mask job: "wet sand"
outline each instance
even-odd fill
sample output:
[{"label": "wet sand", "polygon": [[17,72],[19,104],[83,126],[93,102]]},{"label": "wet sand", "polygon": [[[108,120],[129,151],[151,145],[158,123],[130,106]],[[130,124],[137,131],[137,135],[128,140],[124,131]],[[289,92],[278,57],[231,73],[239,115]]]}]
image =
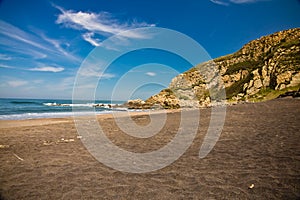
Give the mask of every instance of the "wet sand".
[{"label": "wet sand", "polygon": [[[244,104],[227,107],[226,121],[221,136],[212,151],[204,159],[199,159],[199,150],[207,130],[210,118],[210,109],[201,109],[201,114],[199,130],[191,146],[180,158],[170,165],[162,169],[148,173],[136,174],[122,172],[112,169],[97,161],[86,149],[79,138],[72,118],[27,120],[21,121],[0,121],[0,189],[1,199],[300,199],[300,99],[277,99],[271,101],[253,104]],[[177,132],[180,120],[180,112],[168,112],[167,117],[167,122],[162,130],[156,135],[147,139],[139,139],[126,135],[119,129],[111,115],[102,116],[97,119],[110,140],[121,148],[134,152],[149,152],[160,148],[170,141]],[[149,116],[140,113],[132,117],[137,124],[146,125],[150,122]]]}]

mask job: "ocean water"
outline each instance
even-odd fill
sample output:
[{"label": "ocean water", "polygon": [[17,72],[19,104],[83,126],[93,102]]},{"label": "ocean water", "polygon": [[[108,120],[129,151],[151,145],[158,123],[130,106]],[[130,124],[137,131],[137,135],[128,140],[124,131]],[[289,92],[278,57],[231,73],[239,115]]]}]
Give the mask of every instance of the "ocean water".
[{"label": "ocean water", "polygon": [[[88,101],[80,101],[72,104],[72,100],[40,99],[0,99],[0,120],[17,120],[39,118],[52,118],[65,117],[77,115],[100,114],[108,113],[114,111],[122,111],[126,108],[110,108],[109,105],[120,105],[125,102],[119,101],[104,101],[98,100],[94,102]],[[96,107],[94,106],[99,105]]]}]

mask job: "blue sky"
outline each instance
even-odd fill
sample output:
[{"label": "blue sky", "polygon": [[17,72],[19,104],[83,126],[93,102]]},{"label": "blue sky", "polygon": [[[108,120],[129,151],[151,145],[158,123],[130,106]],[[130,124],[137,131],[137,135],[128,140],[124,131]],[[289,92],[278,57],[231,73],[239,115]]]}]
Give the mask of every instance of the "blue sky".
[{"label": "blue sky", "polygon": [[[73,86],[76,75],[83,61],[95,47],[101,47],[106,38],[134,28],[149,27],[161,27],[171,29],[183,33],[197,41],[209,54],[213,58],[235,52],[249,41],[274,32],[291,28],[300,27],[300,0],[199,0],[147,1],[133,0],[129,1],[117,0],[87,0],[83,1],[41,0],[0,0],[0,97],[37,98],[56,98],[71,99]],[[190,68],[191,64],[167,52],[144,50],[118,60],[104,72],[95,95],[99,99],[110,99],[112,90],[123,75],[129,72],[131,82],[140,79],[146,80],[150,83],[160,80],[160,84],[141,85],[135,90],[130,92],[132,98],[146,98],[166,86],[175,75]],[[126,100],[128,97],[125,85],[130,85],[130,81],[123,84],[123,88],[115,98]],[[84,73],[86,77],[97,75],[100,69],[92,68]],[[147,37],[147,32],[140,35],[128,35],[127,38],[142,37]],[[172,68],[165,68],[160,65],[165,65]],[[137,68],[137,64],[144,66]]]}]

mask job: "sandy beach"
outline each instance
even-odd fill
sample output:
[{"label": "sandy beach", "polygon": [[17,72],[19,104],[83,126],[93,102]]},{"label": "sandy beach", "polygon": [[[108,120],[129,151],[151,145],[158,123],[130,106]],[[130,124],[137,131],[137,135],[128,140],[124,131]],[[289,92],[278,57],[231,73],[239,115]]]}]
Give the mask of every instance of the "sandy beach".
[{"label": "sandy beach", "polygon": [[[285,98],[255,104],[249,103],[232,106],[228,106],[225,124],[221,136],[212,151],[204,159],[199,159],[199,149],[207,132],[211,109],[201,109],[200,125],[196,137],[188,150],[177,160],[172,164],[162,169],[153,172],[137,174],[121,172],[110,168],[99,162],[88,152],[78,136],[74,122],[72,118],[47,119],[40,119],[13,121],[0,121],[0,199],[146,199],[300,199],[300,193],[300,99]],[[170,141],[176,132],[180,121],[180,112],[171,112],[167,113],[167,120],[163,129],[156,135],[147,139],[139,139],[128,136],[119,129],[111,115],[101,115],[98,119],[109,139],[122,148],[134,152],[148,152],[160,148]],[[140,113],[131,116],[138,125],[148,125],[150,116]]]}]

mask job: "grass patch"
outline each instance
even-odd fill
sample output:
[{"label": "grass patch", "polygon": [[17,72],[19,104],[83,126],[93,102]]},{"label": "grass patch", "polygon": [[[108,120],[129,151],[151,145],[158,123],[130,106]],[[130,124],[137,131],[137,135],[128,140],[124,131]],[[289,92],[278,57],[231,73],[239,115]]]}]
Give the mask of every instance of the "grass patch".
[{"label": "grass patch", "polygon": [[193,73],[191,72],[199,71],[199,69],[197,69],[197,65],[196,67],[193,67],[187,71],[182,74],[184,74]]},{"label": "grass patch", "polygon": [[[292,40],[280,43],[277,45],[271,48],[267,52],[262,54],[262,59],[267,60],[273,57],[275,52],[278,51],[279,48],[288,49],[292,47],[293,46],[300,46],[300,40],[296,39],[294,40]],[[300,54],[296,52],[297,55],[294,56],[296,56]],[[283,41],[285,41],[284,39]]]},{"label": "grass patch", "polygon": [[201,79],[197,81],[197,83],[192,84],[192,88],[194,88],[196,86],[203,85],[201,84],[205,84],[207,83],[203,80]]},{"label": "grass patch", "polygon": [[285,48],[289,48],[293,46],[300,46],[300,40],[298,39],[294,39],[296,40],[293,40],[281,43],[279,47]]},{"label": "grass patch", "polygon": [[172,90],[168,88],[164,89],[160,92],[164,92],[168,94],[165,95],[173,95],[174,94]]},{"label": "grass patch", "polygon": [[250,72],[260,67],[261,65],[261,63],[256,61],[242,61],[244,62],[240,62],[232,65],[228,67],[228,68],[225,74],[226,75],[234,74],[236,72],[240,70],[248,70]]},{"label": "grass patch", "polygon": [[266,88],[262,89],[257,93],[250,98],[249,99],[250,101],[255,102],[265,101],[277,98],[280,95],[290,91],[295,91],[299,90],[300,86],[300,85],[296,85],[298,86],[289,87],[281,90],[275,90],[270,88]]},{"label": "grass patch", "polygon": [[189,100],[190,98],[184,95],[179,95],[181,94],[177,95],[178,99],[183,100]]},{"label": "grass patch", "polygon": [[249,73],[244,79],[240,79],[242,80],[236,82],[229,87],[225,88],[226,93],[226,97],[227,99],[231,99],[234,96],[238,94],[243,92],[243,88],[244,84],[250,81],[253,77],[252,77],[253,75]]},{"label": "grass patch", "polygon": [[216,58],[212,61],[216,62],[220,62],[231,59],[235,56],[235,53],[231,53],[233,54],[230,54]]},{"label": "grass patch", "polygon": [[208,98],[206,97],[210,97],[210,93],[209,90],[206,89],[205,91],[197,93],[196,96],[196,97],[199,101]]}]

